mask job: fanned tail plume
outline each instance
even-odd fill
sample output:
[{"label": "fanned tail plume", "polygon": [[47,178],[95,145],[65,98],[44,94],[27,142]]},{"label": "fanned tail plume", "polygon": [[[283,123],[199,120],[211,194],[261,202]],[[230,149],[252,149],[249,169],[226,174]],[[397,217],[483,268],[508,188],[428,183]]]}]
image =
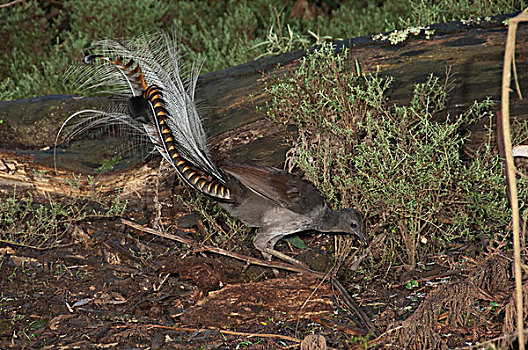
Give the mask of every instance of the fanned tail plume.
[{"label": "fanned tail plume", "polygon": [[[85,66],[80,76],[80,89],[97,89],[109,93],[118,94],[128,99],[128,113],[109,113],[101,112],[100,116],[107,120],[134,125],[141,123],[145,133],[154,145],[156,149],[177,171],[186,182],[197,190],[222,201],[232,201],[231,194],[220,171],[212,162],[209,155],[206,140],[200,117],[195,106],[194,95],[199,69],[195,67],[186,81],[182,81],[178,59],[178,53],[174,39],[162,32],[126,41],[105,40],[95,44],[92,54],[86,56],[82,62],[90,63],[99,58],[108,64]],[[90,116],[96,120],[97,116],[91,110]]]},{"label": "fanned tail plume", "polygon": [[180,153],[181,148],[176,141],[172,130],[168,127],[170,116],[164,106],[163,95],[157,86],[150,86],[143,94],[145,100],[149,102],[151,107],[154,118],[154,126],[146,124],[145,129],[159,153],[176,169],[182,179],[198,191],[222,201],[231,201],[231,193],[222,177],[217,177],[206,172],[185,159]]}]

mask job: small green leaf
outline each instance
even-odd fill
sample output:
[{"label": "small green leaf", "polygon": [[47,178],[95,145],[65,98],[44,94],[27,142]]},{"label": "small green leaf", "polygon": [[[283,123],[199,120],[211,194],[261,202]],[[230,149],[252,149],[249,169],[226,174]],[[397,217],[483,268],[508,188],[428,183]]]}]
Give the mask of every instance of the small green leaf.
[{"label": "small green leaf", "polygon": [[33,329],[39,329],[44,328],[46,327],[48,323],[48,319],[44,318],[37,321],[34,321],[30,323],[29,327]]},{"label": "small green leaf", "polygon": [[295,247],[301,249],[307,249],[308,247],[304,242],[304,241],[297,236],[292,237],[286,239],[286,240]]},{"label": "small green leaf", "polygon": [[406,286],[407,289],[410,289],[415,288],[419,286],[419,284],[417,280],[411,280],[407,282],[405,286]]}]

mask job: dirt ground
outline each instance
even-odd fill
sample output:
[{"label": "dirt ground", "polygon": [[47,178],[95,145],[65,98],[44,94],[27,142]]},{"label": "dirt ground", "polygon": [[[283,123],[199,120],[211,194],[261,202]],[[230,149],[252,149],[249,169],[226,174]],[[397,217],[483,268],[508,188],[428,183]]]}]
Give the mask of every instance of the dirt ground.
[{"label": "dirt ground", "polygon": [[[350,296],[371,319],[378,332],[374,334],[348,305],[333,283],[310,275],[261,267],[202,249],[199,244],[182,244],[132,227],[120,218],[79,221],[68,230],[56,249],[38,250],[0,242],[0,297],[0,348],[81,349],[119,348],[124,349],[285,349],[291,348],[326,349],[315,340],[327,343],[325,347],[338,349],[392,347],[414,349],[466,346],[513,332],[513,287],[510,257],[500,240],[483,242],[483,247],[460,246],[447,254],[434,257],[419,270],[407,271],[401,267],[392,267],[386,271],[373,271],[369,268],[374,262],[353,260],[340,269],[338,277]],[[185,210],[175,197],[183,188],[169,179],[166,184],[174,188],[157,197],[161,207],[158,223],[168,232],[193,242],[203,242],[203,226],[198,216]],[[325,271],[332,265],[330,254],[335,239],[329,235],[309,233],[301,237],[309,249],[299,249],[283,241],[278,244],[279,250],[303,260],[314,270]],[[151,228],[156,212],[152,196],[130,200],[124,218]],[[251,236],[239,241],[234,237],[240,255],[261,259],[260,254],[251,247]],[[370,247],[355,252],[357,257],[366,256],[367,249],[375,249],[377,237],[369,237]]]}]

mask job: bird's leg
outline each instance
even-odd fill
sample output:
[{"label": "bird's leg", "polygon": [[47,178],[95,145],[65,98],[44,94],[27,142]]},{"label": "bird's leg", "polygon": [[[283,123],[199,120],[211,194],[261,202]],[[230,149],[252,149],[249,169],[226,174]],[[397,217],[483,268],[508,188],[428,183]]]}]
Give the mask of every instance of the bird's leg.
[{"label": "bird's leg", "polygon": [[274,256],[282,260],[290,263],[296,265],[306,268],[308,267],[302,262],[274,249],[274,245],[284,236],[281,234],[273,234],[269,232],[265,231],[259,231],[253,240],[254,247],[261,251],[263,256],[266,260],[271,261],[271,257]]}]

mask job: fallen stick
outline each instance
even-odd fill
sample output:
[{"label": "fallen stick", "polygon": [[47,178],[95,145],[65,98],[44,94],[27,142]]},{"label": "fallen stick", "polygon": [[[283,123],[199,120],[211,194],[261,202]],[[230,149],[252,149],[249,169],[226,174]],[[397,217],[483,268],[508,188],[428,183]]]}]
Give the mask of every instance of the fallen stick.
[{"label": "fallen stick", "polygon": [[[270,262],[255,258],[232,252],[217,247],[207,246],[202,246],[201,248],[195,251],[207,251],[234,258],[243,261],[247,263],[266,267],[275,268],[296,272],[308,274],[316,278],[324,279],[328,275],[299,266],[277,262]],[[357,314],[369,331],[373,332],[378,337],[380,333],[368,317],[353,300],[345,289],[337,279],[332,278],[331,281],[334,286],[342,297],[346,305]],[[144,227],[126,219],[121,219],[122,223],[137,230],[145,232],[161,237],[176,241],[193,246],[199,245],[193,240],[176,235],[162,232],[151,228]]]},{"label": "fallen stick", "polygon": [[[210,246],[202,246],[194,252],[207,251],[234,258],[238,260],[244,261],[247,263],[266,267],[286,270],[294,272],[305,273],[317,278],[323,278],[325,274],[309,269],[303,267],[285,263],[266,261],[252,257],[228,251],[221,248]],[[162,232],[157,230],[140,225],[126,219],[121,219],[122,223],[137,230],[149,233],[157,236],[193,246],[200,246],[193,240],[176,235]]]},{"label": "fallen stick", "polygon": [[242,336],[250,338],[254,337],[267,338],[274,338],[300,343],[301,341],[300,339],[282,335],[277,334],[257,333],[250,333],[233,331],[225,330],[214,328],[198,328],[176,327],[167,326],[152,324],[146,325],[146,327],[178,331],[193,332],[199,332],[208,331],[212,330],[217,331],[222,334],[231,335]]}]

